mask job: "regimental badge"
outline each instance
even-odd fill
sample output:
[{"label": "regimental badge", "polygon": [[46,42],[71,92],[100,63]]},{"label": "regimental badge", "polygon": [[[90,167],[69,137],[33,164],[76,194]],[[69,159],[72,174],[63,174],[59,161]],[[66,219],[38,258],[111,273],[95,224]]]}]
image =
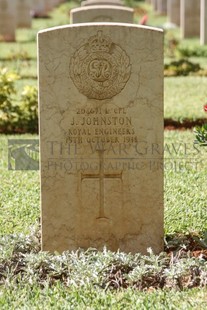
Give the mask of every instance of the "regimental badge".
[{"label": "regimental badge", "polygon": [[112,98],[113,97],[122,91],[130,77],[131,73],[131,68],[129,56],[126,53],[120,46],[112,42],[112,40],[107,36],[103,35],[103,31],[98,31],[97,35],[90,37],[87,43],[82,46],[76,51],[71,59],[70,66],[70,76],[73,82],[79,91],[89,99],[96,99],[100,100]]}]

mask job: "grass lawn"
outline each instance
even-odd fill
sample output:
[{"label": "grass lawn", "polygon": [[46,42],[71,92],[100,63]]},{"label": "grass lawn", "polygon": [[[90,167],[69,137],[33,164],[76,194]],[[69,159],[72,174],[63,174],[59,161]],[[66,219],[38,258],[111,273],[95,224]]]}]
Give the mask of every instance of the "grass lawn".
[{"label": "grass lawn", "polygon": [[79,310],[83,310],[87,309],[94,310],[123,310],[121,309],[135,310],[139,309],[144,310],[152,309],[157,310],[164,310],[168,309],[173,310],[183,309],[190,310],[206,310],[207,304],[207,290],[193,289],[189,291],[181,291],[179,292],[174,290],[168,291],[159,291],[148,293],[139,292],[133,289],[121,290],[119,292],[109,291],[111,290],[106,291],[96,288],[97,289],[85,288],[67,288],[59,283],[55,286],[42,289],[38,286],[33,286],[33,288],[28,284],[22,285],[20,284],[15,287],[15,292],[12,286],[4,289],[1,294],[0,301],[0,307],[5,310],[28,309],[39,309],[49,310],[53,309],[64,310],[68,309]]},{"label": "grass lawn", "polygon": [[[52,256],[46,253],[39,252],[39,242],[36,234],[31,233],[32,228],[38,229],[40,212],[39,190],[39,171],[7,171],[7,139],[15,136],[0,135],[0,169],[1,173],[0,198],[1,213],[0,218],[0,282],[5,285],[0,286],[0,306],[4,309],[69,309],[88,309],[152,309],[201,309],[205,309],[207,305],[206,298],[207,290],[204,288],[182,289],[176,284],[169,284],[170,289],[158,290],[148,287],[145,292],[134,284],[140,276],[140,272],[147,274],[153,270],[160,273],[168,258],[151,254],[149,258],[118,253],[89,251],[89,252],[66,253],[61,256]],[[201,237],[207,229],[207,203],[206,199],[207,149],[193,145],[194,135],[192,131],[165,131],[165,230],[166,238],[191,233]],[[183,256],[179,262],[165,270],[165,275],[174,281],[182,275],[182,277],[197,264],[202,271],[207,273],[207,267],[203,259],[196,259]],[[121,268],[126,265],[132,271],[120,276],[128,283],[125,290],[117,278],[113,279],[110,278],[116,264]],[[23,135],[14,138],[37,138],[37,136]],[[182,242],[180,250],[184,249]]]},{"label": "grass lawn", "polygon": [[175,120],[179,120],[181,122],[186,118],[194,120],[205,117],[203,109],[203,105],[207,102],[207,77],[171,77],[169,78],[165,78],[164,85],[165,83],[164,90],[164,112],[165,118],[170,118]]}]

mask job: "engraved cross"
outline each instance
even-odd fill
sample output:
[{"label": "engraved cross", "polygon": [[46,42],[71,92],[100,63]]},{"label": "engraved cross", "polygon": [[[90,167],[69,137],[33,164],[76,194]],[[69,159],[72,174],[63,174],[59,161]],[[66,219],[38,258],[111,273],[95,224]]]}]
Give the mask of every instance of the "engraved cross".
[{"label": "engraved cross", "polygon": [[101,218],[109,219],[105,216],[104,201],[104,190],[105,192],[104,183],[104,179],[118,179],[122,180],[122,173],[123,172],[114,174],[110,173],[105,173],[104,170],[104,151],[106,150],[100,149],[102,150],[97,150],[99,157],[99,172],[96,174],[90,174],[92,173],[84,174],[82,172],[81,177],[81,183],[83,179],[98,179],[99,181],[99,216],[96,218],[98,219],[103,219]]}]

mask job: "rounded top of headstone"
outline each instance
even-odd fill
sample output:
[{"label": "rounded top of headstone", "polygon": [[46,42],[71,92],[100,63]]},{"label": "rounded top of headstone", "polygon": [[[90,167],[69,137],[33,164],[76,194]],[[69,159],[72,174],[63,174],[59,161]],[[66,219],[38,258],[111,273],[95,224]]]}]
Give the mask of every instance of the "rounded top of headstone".
[{"label": "rounded top of headstone", "polygon": [[123,6],[123,4],[121,0],[84,0],[86,1],[82,1],[81,6],[99,5],[116,5]]}]

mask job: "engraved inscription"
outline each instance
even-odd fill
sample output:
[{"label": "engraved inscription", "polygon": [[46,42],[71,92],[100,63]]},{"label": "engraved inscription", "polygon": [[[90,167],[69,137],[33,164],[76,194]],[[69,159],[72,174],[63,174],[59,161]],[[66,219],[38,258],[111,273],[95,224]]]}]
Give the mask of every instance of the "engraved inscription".
[{"label": "engraved inscription", "polygon": [[111,41],[109,37],[103,35],[102,31],[98,31],[96,35],[89,38],[88,42],[76,51],[71,59],[70,66],[70,76],[74,84],[81,93],[90,99],[99,99],[97,100],[109,99],[120,93],[125,86],[131,75],[131,70],[130,59],[124,50],[119,46]]},{"label": "engraved inscription", "polygon": [[86,106],[85,108],[77,108],[75,114],[70,118],[69,127],[68,131],[65,133],[66,143],[94,143],[98,142],[111,143],[137,143],[137,138],[132,121],[132,117],[127,114],[127,109],[120,107],[112,107],[90,108]]},{"label": "engraved inscription", "polygon": [[98,179],[99,181],[99,214],[97,218],[98,219],[108,219],[105,214],[104,203],[104,192],[105,194],[104,187],[104,179],[120,179],[122,182],[122,173],[123,172],[114,174],[112,173],[105,173],[104,170],[104,151],[106,150],[101,149],[97,150],[97,151],[99,155],[99,172],[96,174],[89,174],[91,173],[85,174],[81,173],[81,182],[85,179]]}]

